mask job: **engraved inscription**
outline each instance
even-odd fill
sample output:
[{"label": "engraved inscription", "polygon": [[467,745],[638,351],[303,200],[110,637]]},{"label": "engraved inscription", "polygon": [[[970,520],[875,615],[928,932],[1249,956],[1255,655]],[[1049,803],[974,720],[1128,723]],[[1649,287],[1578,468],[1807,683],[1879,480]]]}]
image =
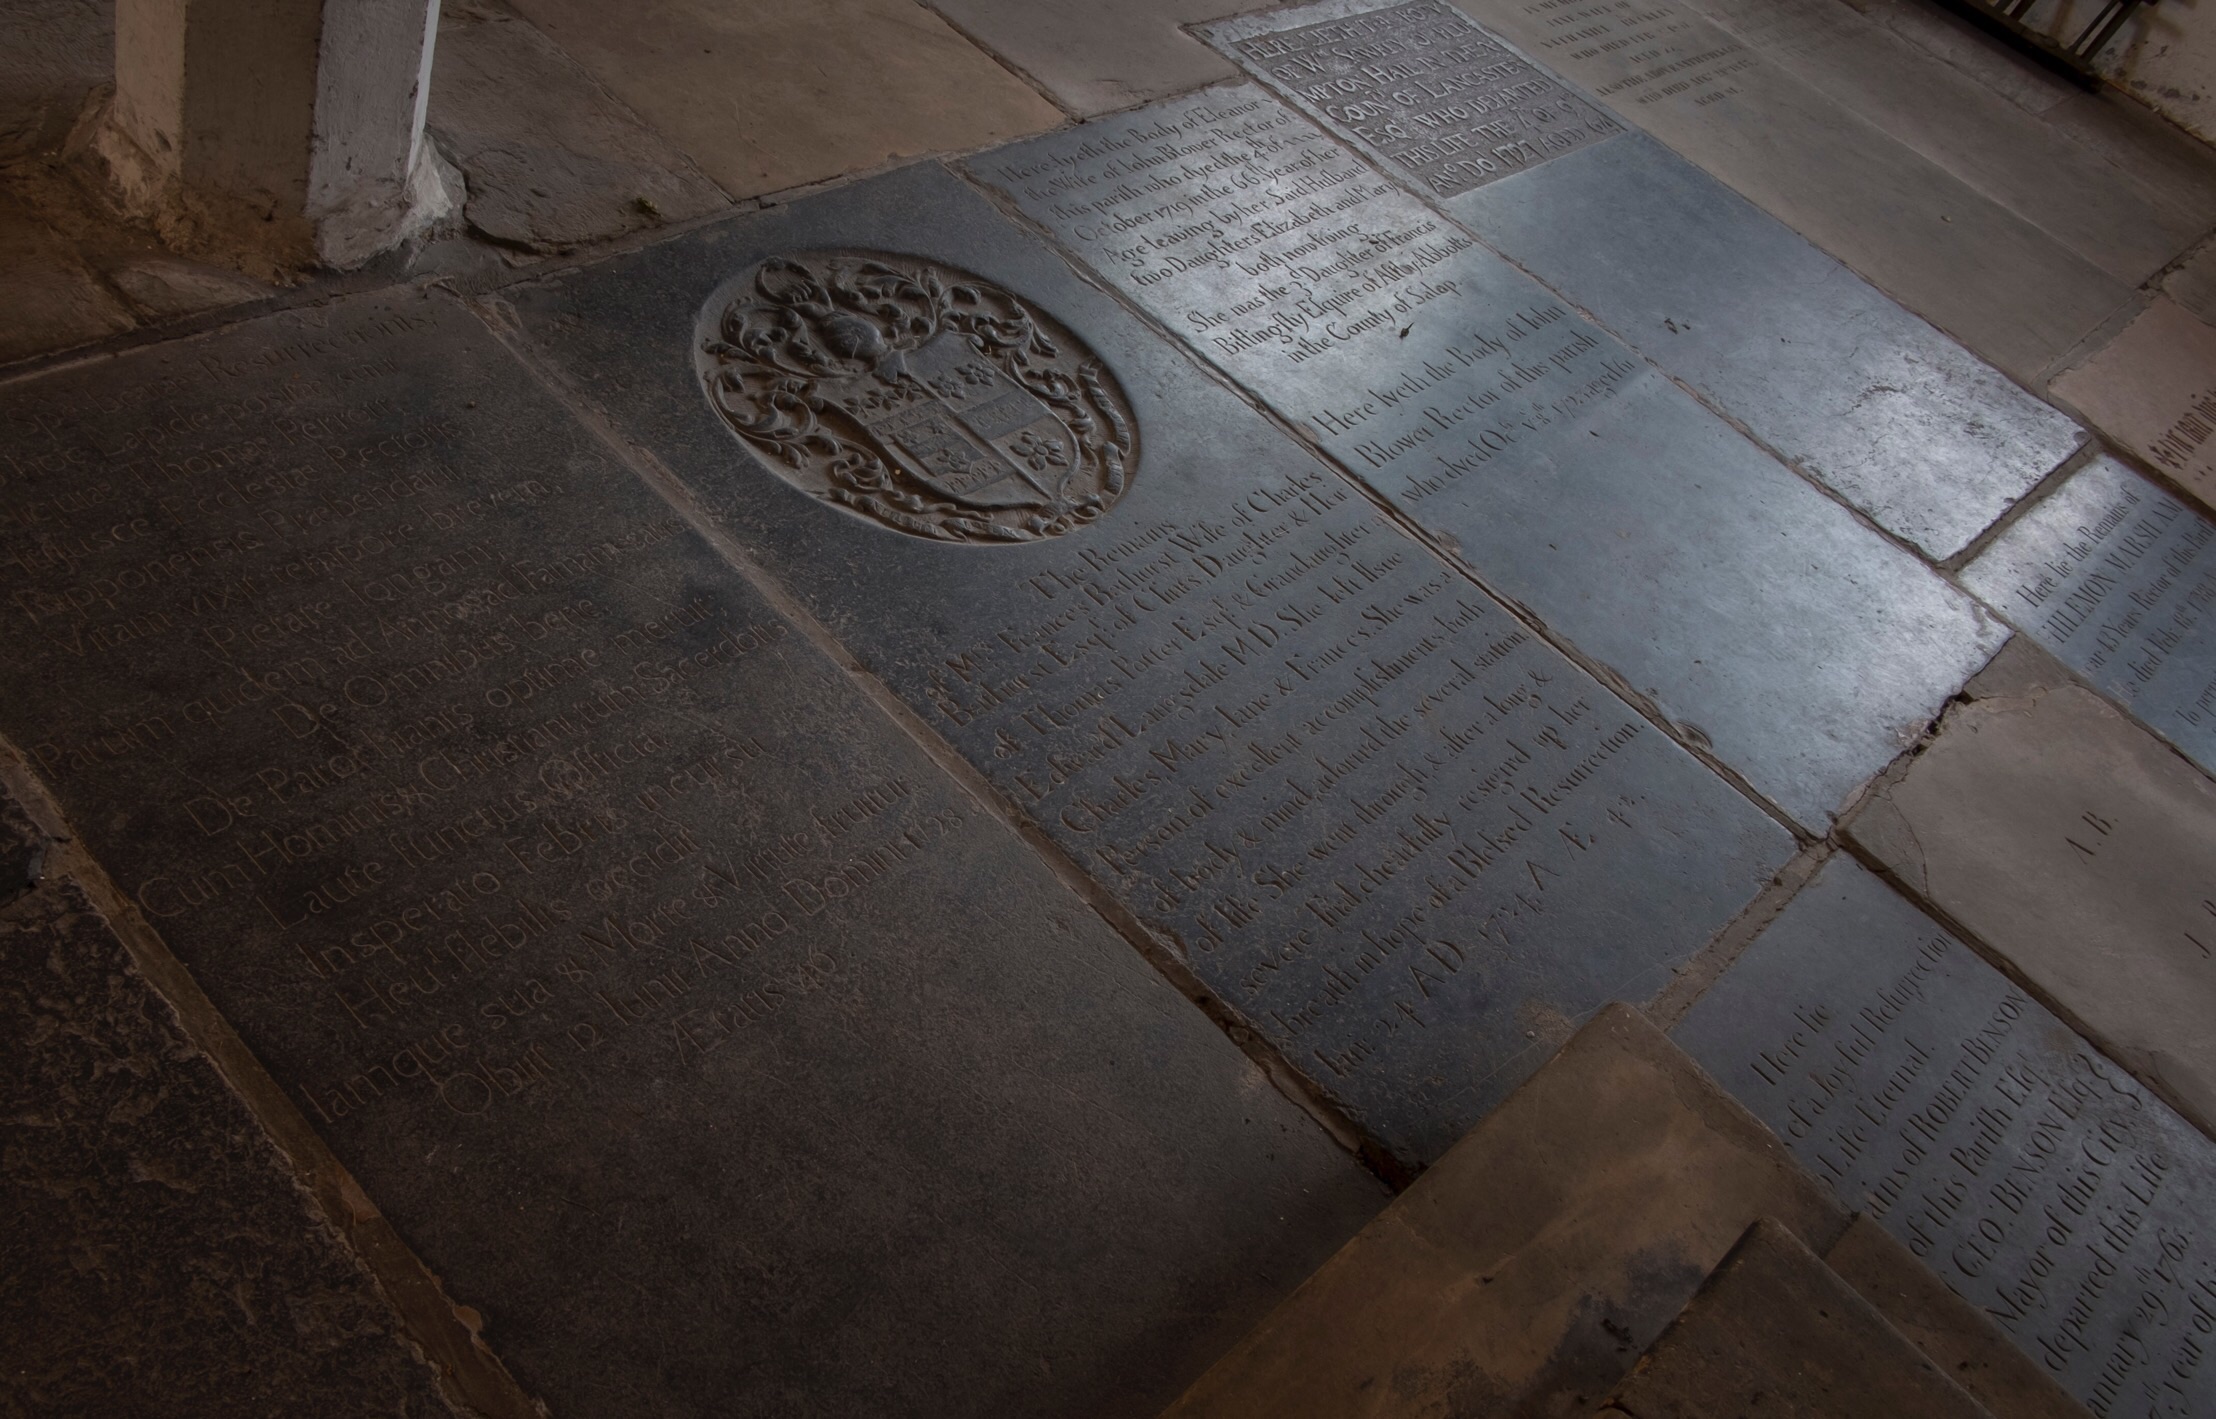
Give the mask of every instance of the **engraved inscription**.
[{"label": "engraved inscription", "polygon": [[1872,1215],[2099,1416],[2186,1416],[2216,1407],[2216,1238],[2208,1227],[2216,1197],[2216,1147],[2012,984],[1856,866],[1836,860],[1686,1018],[1676,1036],[1851,1205]]},{"label": "engraved inscription", "polygon": [[2053,654],[2131,709],[2142,720],[2212,772],[2216,772],[2216,552],[2216,524],[2105,456],[2089,465],[2007,531],[1963,573],[1964,583]]},{"label": "engraved inscription", "polygon": [[1249,70],[1269,79],[1297,105],[1382,155],[1436,198],[1470,191],[1621,131],[1620,125],[1448,7],[1433,0],[1418,2],[1236,40],[1229,48]]},{"label": "engraved inscription", "polygon": [[[526,293],[518,309],[536,338],[671,461],[709,510],[1079,869],[1385,1149],[1414,1165],[1434,1159],[1539,1062],[1574,1022],[1611,997],[1642,995],[1743,906],[1792,847],[1776,824],[1450,565],[1394,525],[1351,483],[1073,274],[1031,278],[1119,371],[1144,423],[1153,475],[1130,488],[1112,518],[991,557],[821,517],[766,479],[730,479],[721,430],[669,368],[659,389],[625,390],[627,368],[657,369],[672,335],[653,316],[661,292],[704,289],[766,255],[743,231],[725,244],[670,248]],[[881,246],[891,229],[925,249],[964,250],[986,275],[1037,266],[1040,249],[949,173],[924,168],[819,204],[790,225]],[[1171,190],[1213,158],[1161,128],[1140,139],[1113,125],[1069,133],[1115,167],[1103,186]],[[1101,223],[1168,250],[1181,221],[1096,206]],[[1321,209],[1340,200],[1321,168],[1288,173]],[[1209,185],[1266,199],[1266,180],[1228,165]],[[643,312],[631,326],[566,320],[578,306]],[[1044,161],[1041,180],[1090,177]]]},{"label": "engraved inscription", "polygon": [[1756,64],[1756,55],[1721,31],[1674,8],[1635,0],[1529,0],[1518,8],[1536,38],[1531,42],[1545,60],[1584,77],[1589,89],[1603,99],[1626,100],[1641,107],[1676,99],[1701,108],[1741,92],[1732,77]]},{"label": "engraved inscription", "polygon": [[889,528],[936,539],[1008,544],[1055,536],[1098,520],[1124,492],[1135,465],[1135,435],[1128,405],[1108,371],[1073,334],[995,285],[936,263],[891,255],[833,252],[774,257],[719,291],[704,310],[696,354],[709,401],[730,427],[795,486]]}]

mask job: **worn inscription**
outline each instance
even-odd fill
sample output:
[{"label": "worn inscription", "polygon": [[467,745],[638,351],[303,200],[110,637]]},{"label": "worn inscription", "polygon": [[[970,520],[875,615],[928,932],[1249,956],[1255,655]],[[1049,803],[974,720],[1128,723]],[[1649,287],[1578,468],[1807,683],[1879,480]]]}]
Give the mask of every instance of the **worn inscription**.
[{"label": "worn inscription", "polygon": [[2133,710],[2138,717],[2212,772],[2216,772],[2216,538],[2216,524],[2111,459],[2103,456],[2020,520],[1963,572],[1964,583],[2069,666]]},{"label": "worn inscription", "polygon": [[2013,1338],[2097,1415],[2153,1418],[2206,1413],[2216,1401],[2216,1238],[2208,1225],[2216,1199],[2216,1147],[1989,966],[1854,864],[1836,859],[1692,1012],[1676,1037],[1772,1127],[1849,1205],[1868,1212]]},{"label": "worn inscription", "polygon": [[1461,194],[1621,131],[1620,125],[1442,3],[1419,2],[1261,34],[1229,40],[1227,47],[1246,68],[1272,82],[1297,105],[1385,157],[1435,198]]},{"label": "worn inscription", "polygon": [[1530,0],[1518,7],[1535,49],[1547,61],[1584,76],[1590,90],[1601,98],[1643,107],[1676,99],[1699,108],[1727,99],[1741,91],[1733,77],[1756,65],[1756,55],[1720,30],[1671,7],[1634,0]]},{"label": "worn inscription", "polygon": [[[268,1033],[303,1106],[324,1125],[432,1112],[487,1121],[535,1095],[586,1088],[614,1042],[679,1063],[839,982],[854,966],[814,923],[922,858],[960,822],[961,810],[919,806],[893,784],[831,826],[759,787],[766,763],[824,750],[777,746],[774,730],[712,712],[784,648],[788,626],[684,575],[677,518],[639,494],[611,500],[574,460],[481,456],[495,446],[528,451],[545,433],[486,380],[435,393],[401,367],[403,343],[464,317],[419,301],[398,303],[232,357],[211,351],[125,395],[79,379],[0,415],[7,511],[0,519],[0,612],[10,648],[8,724],[36,768],[97,817],[131,803],[112,861],[138,907],[189,954],[224,943],[208,987],[254,1031]],[[723,823],[759,822],[776,851],[734,851]]]},{"label": "worn inscription", "polygon": [[987,281],[931,262],[874,253],[804,253],[774,258],[738,278],[708,302],[695,352],[710,403],[732,428],[781,473],[820,497],[901,532],[948,540],[1015,542],[1056,535],[1099,519],[1124,492],[1135,461],[1135,434],[1126,401],[1111,376],[1073,334]]}]

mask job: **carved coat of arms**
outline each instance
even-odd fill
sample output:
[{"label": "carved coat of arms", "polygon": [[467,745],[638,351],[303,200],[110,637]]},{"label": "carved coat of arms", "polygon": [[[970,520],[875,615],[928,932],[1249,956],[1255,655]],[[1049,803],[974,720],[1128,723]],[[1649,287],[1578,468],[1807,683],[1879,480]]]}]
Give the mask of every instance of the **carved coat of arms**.
[{"label": "carved coat of arms", "polygon": [[771,258],[725,289],[705,313],[696,359],[711,404],[736,433],[794,485],[887,527],[938,540],[1008,544],[1054,536],[1096,520],[1119,498],[1132,474],[1136,449],[1130,407],[1110,374],[1073,334],[994,284],[928,260],[875,253],[811,252]]}]

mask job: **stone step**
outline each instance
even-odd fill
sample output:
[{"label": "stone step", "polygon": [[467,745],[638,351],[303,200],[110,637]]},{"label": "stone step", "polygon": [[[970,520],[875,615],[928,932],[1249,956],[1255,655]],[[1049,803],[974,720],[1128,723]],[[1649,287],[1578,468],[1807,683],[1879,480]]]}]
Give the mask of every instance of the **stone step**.
[{"label": "stone step", "polygon": [[[1769,1131],[1633,1007],[1609,1006],[1169,1408],[1164,1419],[1221,1419],[1588,1412],[1606,1396],[1661,1392],[1616,1389],[1640,1357],[1676,1325],[1728,1257],[1746,1264],[1747,1230],[1760,1221],[1802,1254],[1838,1257],[1822,1284],[1803,1287],[1840,1315],[1880,1315],[1944,1394],[1972,1396],[1966,1407],[1905,1410],[2063,1419],[2083,1412],[1906,1250],[1845,1210]],[[1817,1339],[1830,1316],[1777,1319],[1778,1338]],[[1841,1342],[1876,1344],[1857,1320]]]},{"label": "stone step", "polygon": [[1886,1419],[1902,1413],[1929,1419],[1989,1419],[1990,1411],[1944,1373],[1879,1310],[1785,1227],[1765,1218],[1753,1224],[1692,1300],[1599,1411],[1601,1419],[1676,1419],[1754,1413],[1786,1419]]}]

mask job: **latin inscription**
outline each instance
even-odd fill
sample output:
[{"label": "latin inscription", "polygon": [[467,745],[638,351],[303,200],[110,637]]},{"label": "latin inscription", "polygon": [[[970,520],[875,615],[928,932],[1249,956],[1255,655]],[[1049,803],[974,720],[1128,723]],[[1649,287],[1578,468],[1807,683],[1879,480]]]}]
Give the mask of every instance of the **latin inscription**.
[{"label": "latin inscription", "polygon": [[2111,459],[2103,456],[2015,524],[1962,573],[1966,584],[2061,660],[2118,700],[2207,769],[2216,770],[2216,551],[2216,524]]},{"label": "latin inscription", "polygon": [[2206,1412],[2216,1399],[2216,1239],[2208,1225],[2216,1199],[2216,1147],[2009,982],[1855,865],[1836,859],[1677,1028],[1677,1038],[1766,1121],[1849,1205],[1870,1213],[2099,1416],[2181,1416]]},{"label": "latin inscription", "polygon": [[1227,24],[1229,52],[1251,71],[1269,79],[1297,105],[1384,156],[1435,198],[1461,194],[1621,131],[1617,123],[1443,4],[1423,0],[1321,23],[1247,35],[1252,22]]}]

